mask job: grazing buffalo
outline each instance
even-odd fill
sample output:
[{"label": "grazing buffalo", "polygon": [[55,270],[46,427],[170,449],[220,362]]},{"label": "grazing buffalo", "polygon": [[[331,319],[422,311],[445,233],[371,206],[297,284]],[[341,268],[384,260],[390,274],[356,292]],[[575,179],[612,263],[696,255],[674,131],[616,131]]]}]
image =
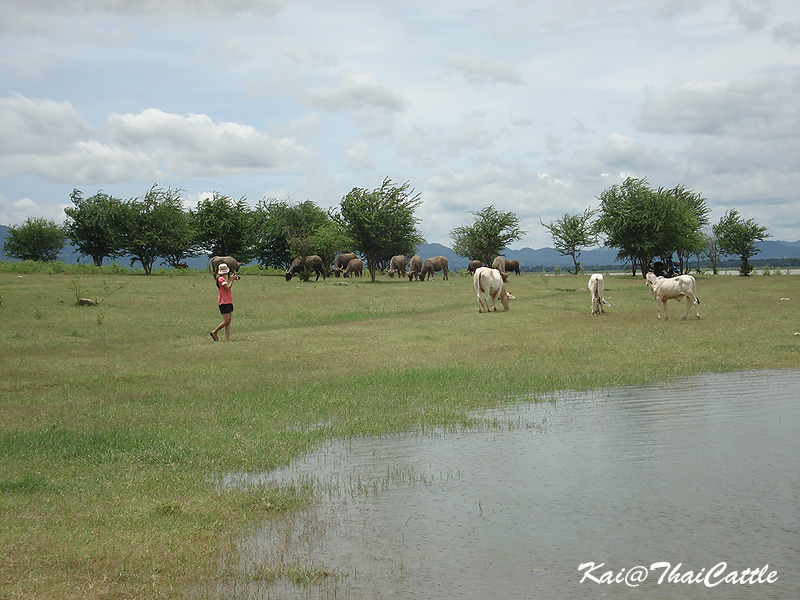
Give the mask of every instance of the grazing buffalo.
[{"label": "grazing buffalo", "polygon": [[348,262],[358,257],[353,253],[340,253],[335,260],[333,270],[336,278],[340,278],[341,273],[346,269]]},{"label": "grazing buffalo", "polygon": [[500,272],[503,280],[505,283],[507,280],[508,274],[506,270],[506,260],[503,256],[498,256],[494,258],[491,269],[492,268]]},{"label": "grazing buffalo", "polygon": [[483,295],[487,296],[485,305],[488,313],[492,310],[489,306],[489,302],[491,298],[494,312],[498,310],[496,305],[498,298],[503,305],[505,310],[509,310],[509,300],[515,298],[506,289],[501,274],[499,270],[487,267],[480,267],[475,272],[473,276],[473,282],[479,304],[479,313],[481,313],[484,306]]},{"label": "grazing buffalo", "polygon": [[215,279],[218,277],[218,269],[221,264],[225,263],[233,274],[239,271],[241,264],[235,258],[228,256],[214,256],[211,260],[211,267],[212,273]]},{"label": "grazing buffalo", "polygon": [[427,277],[428,280],[434,279],[434,272],[443,271],[443,279],[448,281],[448,261],[446,257],[442,256],[436,256],[425,260],[420,273],[420,280],[424,281]]},{"label": "grazing buffalo", "polygon": [[602,274],[596,273],[591,275],[588,286],[588,289],[591,295],[592,301],[592,314],[604,313],[603,305],[610,306],[609,302],[606,302],[603,296],[604,292],[604,278]]},{"label": "grazing buffalo", "polygon": [[304,264],[300,257],[294,259],[285,273],[286,281],[290,281],[294,275],[301,271],[305,271],[312,269],[316,273],[316,277],[315,281],[318,281],[320,274],[325,280],[325,273],[323,267],[323,260],[317,255],[311,255],[307,257],[306,256]]},{"label": "grazing buffalo", "polygon": [[411,258],[408,271],[406,273],[410,281],[414,281],[414,279],[420,280],[420,276],[422,269],[423,263],[421,258],[419,255],[415,255]]},{"label": "grazing buffalo", "polygon": [[505,270],[507,274],[513,272],[520,276],[520,270],[519,261],[515,259],[505,259]]},{"label": "grazing buffalo", "polygon": [[343,274],[343,278],[348,278],[351,274],[355,277],[362,277],[363,273],[363,261],[358,258],[354,258],[347,263],[347,266]]},{"label": "grazing buffalo", "polygon": [[473,260],[469,262],[467,269],[467,274],[474,274],[477,269],[484,266],[483,262],[479,260]]},{"label": "grazing buffalo", "polygon": [[687,305],[686,311],[682,319],[686,319],[692,305],[696,305],[696,315],[698,319],[700,318],[699,307],[700,301],[696,291],[696,282],[694,277],[690,275],[682,275],[669,279],[662,277],[658,277],[652,272],[648,272],[646,275],[647,286],[651,289],[653,296],[658,306],[658,319],[661,319],[662,306],[663,306],[664,320],[668,320],[667,309],[667,300],[671,299],[675,299],[680,302],[681,298],[685,297]]},{"label": "grazing buffalo", "polygon": [[404,278],[406,274],[406,257],[403,255],[396,255],[391,258],[388,273],[389,276],[393,278],[396,272],[399,278]]}]

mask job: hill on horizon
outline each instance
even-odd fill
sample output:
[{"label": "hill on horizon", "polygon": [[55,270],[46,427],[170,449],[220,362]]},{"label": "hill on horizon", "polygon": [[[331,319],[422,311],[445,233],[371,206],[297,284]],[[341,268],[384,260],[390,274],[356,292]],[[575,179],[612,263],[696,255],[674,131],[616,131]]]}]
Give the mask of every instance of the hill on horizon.
[{"label": "hill on horizon", "polygon": [[[539,270],[556,266],[563,269],[571,268],[573,264],[571,257],[561,255],[556,249],[548,247],[537,249],[526,247],[517,250],[506,249],[504,257],[518,260],[523,270]],[[761,251],[753,260],[765,260],[800,259],[800,241],[791,242],[779,241],[766,241],[756,244]],[[578,260],[585,269],[596,268],[622,267],[622,263],[616,259],[617,249],[602,247],[582,251]],[[439,243],[418,245],[416,253],[424,259],[435,256],[446,256],[450,270],[466,268],[469,260],[457,255],[451,248]],[[68,264],[92,262],[90,258],[81,256],[73,245],[66,245],[59,255],[59,259]],[[206,270],[210,258],[202,255],[185,260],[191,269]],[[0,224],[0,260],[11,260],[3,253],[3,246],[9,227]],[[123,257],[118,263],[125,267],[129,266],[129,259]],[[159,261],[155,266],[159,268],[167,265]]]}]

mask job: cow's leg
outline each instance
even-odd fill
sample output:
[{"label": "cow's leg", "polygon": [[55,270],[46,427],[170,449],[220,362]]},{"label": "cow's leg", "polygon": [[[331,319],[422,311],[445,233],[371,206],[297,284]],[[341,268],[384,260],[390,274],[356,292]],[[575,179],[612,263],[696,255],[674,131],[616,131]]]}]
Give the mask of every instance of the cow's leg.
[{"label": "cow's leg", "polygon": [[658,319],[661,320],[662,308],[663,310],[664,316],[664,320],[668,320],[667,309],[667,301],[665,300],[661,300],[658,304]]},{"label": "cow's leg", "polygon": [[682,318],[682,320],[686,320],[689,312],[693,303],[691,298],[688,296],[684,296],[684,297],[686,301],[686,309],[685,313]]}]

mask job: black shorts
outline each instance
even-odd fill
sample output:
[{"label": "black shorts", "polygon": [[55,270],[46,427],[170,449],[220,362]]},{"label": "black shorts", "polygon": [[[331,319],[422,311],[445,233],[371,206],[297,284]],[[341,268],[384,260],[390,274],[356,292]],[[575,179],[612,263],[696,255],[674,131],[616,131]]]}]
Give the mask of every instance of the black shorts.
[{"label": "black shorts", "polygon": [[220,313],[224,315],[225,314],[232,313],[233,311],[233,306],[232,302],[227,304],[220,304],[219,307]]}]

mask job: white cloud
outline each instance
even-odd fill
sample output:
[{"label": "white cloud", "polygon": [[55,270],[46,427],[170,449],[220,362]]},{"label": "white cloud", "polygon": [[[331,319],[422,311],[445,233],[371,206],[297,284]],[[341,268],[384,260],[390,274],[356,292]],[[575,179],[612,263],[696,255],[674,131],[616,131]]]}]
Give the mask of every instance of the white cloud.
[{"label": "white cloud", "polygon": [[800,22],[794,22],[784,21],[773,28],[774,35],[777,40],[784,41],[793,46],[800,44]]},{"label": "white cloud", "polygon": [[738,19],[741,24],[749,30],[754,31],[760,30],[764,28],[768,22],[770,5],[769,0],[731,0],[731,13]]},{"label": "white cloud", "polygon": [[121,198],[139,194],[156,182],[185,190],[188,203],[215,189],[233,197],[294,197],[331,207],[352,187],[374,188],[387,176],[422,191],[421,226],[429,240],[450,243],[449,231],[489,204],[518,212],[528,233],[521,245],[551,244],[540,223],[585,210],[604,189],[632,174],[659,186],[683,184],[704,194],[716,209],[751,207],[774,223],[792,223],[800,142],[797,46],[800,38],[795,0],[655,0],[645,3],[622,0],[468,0],[464,2],[332,2],[268,0],[32,0],[25,2],[0,1],[0,188],[7,198],[32,200],[20,207],[51,215],[73,187],[100,188]]},{"label": "white cloud", "polygon": [[348,146],[345,150],[345,155],[347,167],[355,171],[362,171],[374,169],[374,163],[370,155],[369,150],[365,142],[361,141]]},{"label": "white cloud", "polygon": [[0,99],[0,144],[0,154],[10,155],[19,154],[55,154],[62,151],[76,141],[88,139],[94,132],[81,118],[73,106],[68,102],[58,102],[46,99],[29,99],[17,93]]},{"label": "white cloud", "polygon": [[220,174],[258,169],[283,171],[295,168],[309,153],[304,147],[291,138],[274,138],[250,126],[231,122],[215,123],[205,114],[176,115],[156,109],[149,109],[137,114],[111,115],[109,122],[115,142],[123,148],[142,148],[156,160],[177,175]]},{"label": "white cloud", "polygon": [[670,134],[695,134],[744,136],[762,138],[777,138],[800,135],[800,113],[797,109],[800,104],[800,76],[789,82],[777,78],[760,76],[736,81],[691,83],[675,82],[660,94],[650,93],[642,110],[640,124],[642,130]]},{"label": "white cloud", "polygon": [[336,86],[320,87],[309,90],[305,98],[306,103],[322,110],[351,113],[362,125],[365,135],[375,135],[387,133],[392,129],[392,115],[406,110],[407,104],[400,94],[392,90],[389,86],[378,81],[374,74],[346,72],[341,75]]},{"label": "white cloud", "polygon": [[64,218],[63,209],[67,204],[60,204],[55,206],[46,204],[42,205],[27,197],[12,201],[0,194],[0,224],[11,226],[22,224],[29,217],[44,217],[59,223],[63,222]]},{"label": "white cloud", "polygon": [[513,66],[506,62],[485,57],[472,57],[459,54],[454,54],[447,58],[447,67],[458,72],[467,80],[474,83],[507,83],[517,85],[522,83]]}]

